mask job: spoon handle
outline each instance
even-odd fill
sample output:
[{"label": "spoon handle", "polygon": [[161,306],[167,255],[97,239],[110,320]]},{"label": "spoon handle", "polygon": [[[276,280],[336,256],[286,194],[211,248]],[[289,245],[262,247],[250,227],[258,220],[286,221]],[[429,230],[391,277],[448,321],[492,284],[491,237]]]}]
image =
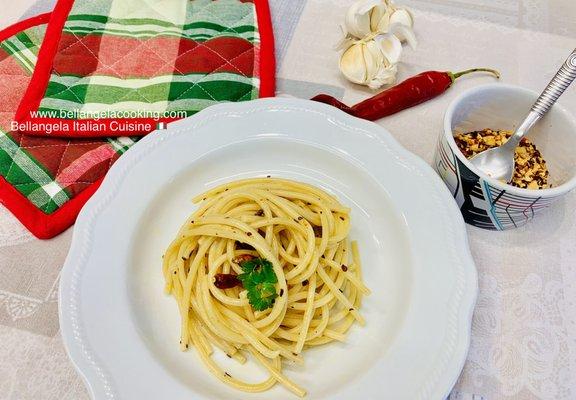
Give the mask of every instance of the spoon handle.
[{"label": "spoon handle", "polygon": [[552,106],[576,77],[576,49],[575,49],[556,74],[539,97],[534,105],[533,104],[532,110],[542,116],[548,112]]}]

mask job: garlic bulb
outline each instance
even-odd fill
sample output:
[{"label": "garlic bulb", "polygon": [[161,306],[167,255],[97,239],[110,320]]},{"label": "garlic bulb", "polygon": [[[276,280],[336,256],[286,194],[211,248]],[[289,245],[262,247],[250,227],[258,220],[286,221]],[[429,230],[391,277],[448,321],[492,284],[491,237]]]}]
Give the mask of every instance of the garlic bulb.
[{"label": "garlic bulb", "polygon": [[384,85],[394,83],[397,71],[397,63],[401,53],[401,42],[395,35],[381,35],[378,37],[370,38],[367,40],[358,40],[351,43],[343,53],[340,60],[340,69],[344,76],[350,81],[358,84],[365,85],[373,89],[377,89]]},{"label": "garlic bulb", "polygon": [[397,7],[389,0],[359,0],[349,8],[345,18],[344,31],[344,38],[337,47],[344,50],[340,60],[340,69],[346,78],[355,83],[366,85],[374,89],[381,87],[382,85],[394,83],[402,48],[402,42],[407,42],[413,49],[417,43],[412,29],[414,22],[412,14],[406,9]]}]

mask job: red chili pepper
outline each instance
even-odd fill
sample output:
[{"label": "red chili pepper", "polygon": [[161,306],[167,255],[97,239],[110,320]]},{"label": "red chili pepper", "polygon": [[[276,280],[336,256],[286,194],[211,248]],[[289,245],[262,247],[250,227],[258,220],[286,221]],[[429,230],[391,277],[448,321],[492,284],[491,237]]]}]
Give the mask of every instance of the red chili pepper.
[{"label": "red chili pepper", "polygon": [[242,284],[240,280],[237,277],[237,275],[231,274],[226,274],[220,273],[215,275],[214,284],[217,288],[222,289],[229,289]]},{"label": "red chili pepper", "polygon": [[497,70],[482,68],[475,68],[456,73],[448,72],[430,71],[424,72],[408,79],[397,85],[381,92],[370,98],[350,107],[331,96],[324,94],[317,95],[312,100],[328,104],[333,106],[347,113],[360,118],[373,121],[414,106],[438,96],[447,90],[453,83],[457,79],[463,75],[474,72],[488,72],[499,78],[500,74]]}]

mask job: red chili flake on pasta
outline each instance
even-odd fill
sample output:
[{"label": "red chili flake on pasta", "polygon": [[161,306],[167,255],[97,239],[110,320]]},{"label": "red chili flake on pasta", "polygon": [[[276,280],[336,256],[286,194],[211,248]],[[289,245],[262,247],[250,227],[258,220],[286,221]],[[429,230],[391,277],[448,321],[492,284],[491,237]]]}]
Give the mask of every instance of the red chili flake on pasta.
[{"label": "red chili flake on pasta", "polygon": [[231,274],[224,274],[220,273],[222,274],[217,274],[215,275],[214,284],[218,289],[228,289],[241,285],[241,281],[237,278],[237,275]]}]

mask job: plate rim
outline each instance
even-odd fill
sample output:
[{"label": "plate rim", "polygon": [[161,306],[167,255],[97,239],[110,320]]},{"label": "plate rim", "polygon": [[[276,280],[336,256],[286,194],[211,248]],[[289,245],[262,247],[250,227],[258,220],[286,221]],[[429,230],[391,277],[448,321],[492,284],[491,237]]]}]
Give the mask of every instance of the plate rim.
[{"label": "plate rim", "polygon": [[[306,100],[279,98],[267,98],[247,102],[218,104],[210,107],[187,119],[187,130],[202,126],[219,117],[234,115],[243,115],[274,110],[316,113],[341,126],[371,134],[388,147],[392,155],[415,172],[424,177],[435,190],[434,195],[444,197],[444,213],[449,222],[444,228],[451,239],[452,258],[457,266],[456,299],[451,298],[447,334],[451,351],[438,360],[441,364],[422,386],[417,399],[446,398],[455,384],[465,364],[470,342],[473,313],[478,293],[477,271],[470,250],[464,220],[452,196],[440,178],[427,163],[401,146],[386,129],[374,123],[356,118],[330,106]],[[59,288],[59,311],[60,331],[67,354],[86,385],[92,398],[97,398],[96,393],[101,393],[107,399],[112,400],[117,398],[115,386],[112,378],[103,366],[94,350],[90,347],[79,315],[80,303],[79,283],[83,270],[91,254],[91,244],[95,225],[94,220],[119,192],[121,184],[132,167],[139,162],[159,144],[180,133],[183,129],[152,132],[137,143],[112,166],[95,195],[90,199],[79,214],[74,230],[69,252],[61,272]],[[451,361],[457,363],[458,369],[450,370],[446,368]]]}]

